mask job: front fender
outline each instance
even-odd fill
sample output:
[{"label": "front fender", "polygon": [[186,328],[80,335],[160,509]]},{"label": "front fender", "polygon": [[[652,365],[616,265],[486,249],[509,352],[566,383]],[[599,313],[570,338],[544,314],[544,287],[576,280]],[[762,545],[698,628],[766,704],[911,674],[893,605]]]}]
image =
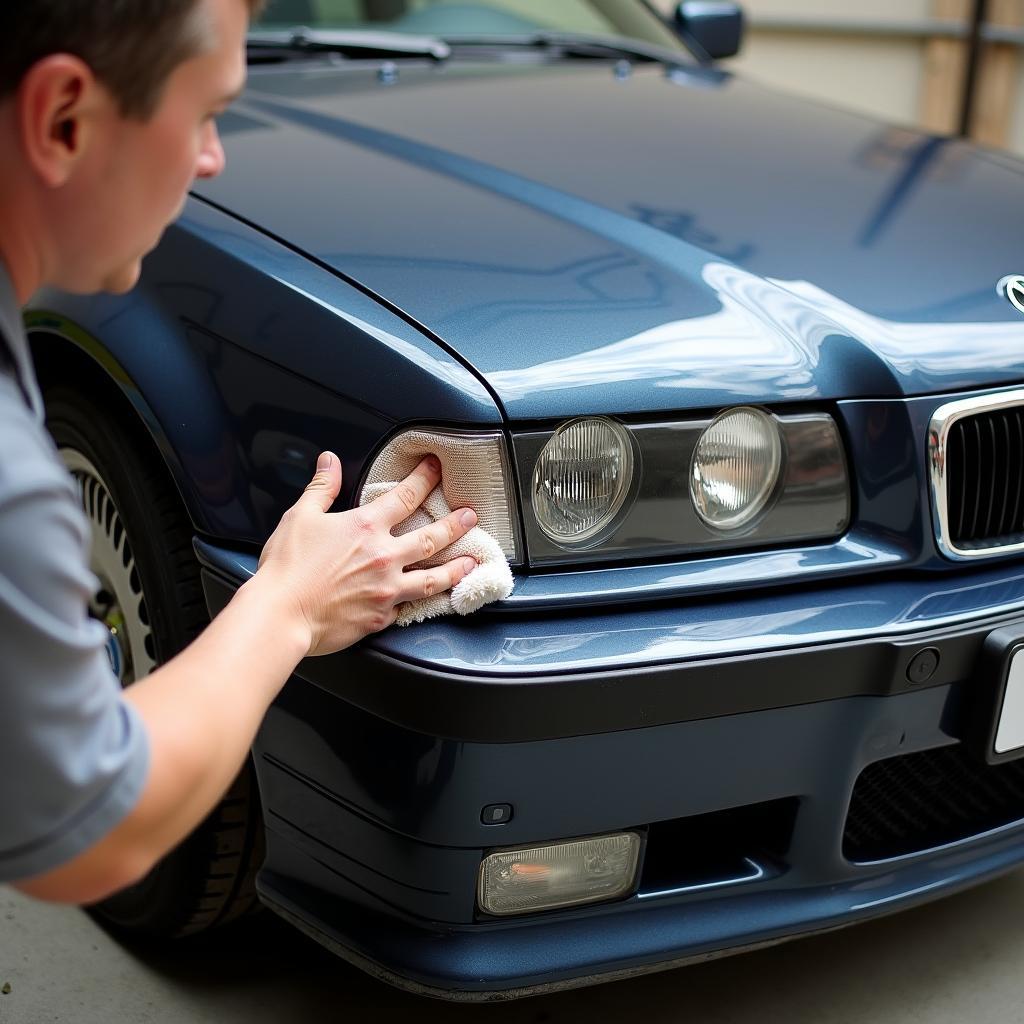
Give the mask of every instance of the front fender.
[{"label": "front fender", "polygon": [[312,474],[317,454],[326,447],[339,453],[343,467],[342,505],[348,505],[365,463],[385,437],[406,423],[499,426],[504,415],[487,389],[470,369],[397,313],[354,285],[218,210],[192,198],[180,220],[144,262],[140,284],[127,295],[76,296],[52,290],[37,293],[26,312],[26,326],[38,346],[41,332],[73,344],[124,394],[161,451],[197,530],[211,537],[261,544]]}]

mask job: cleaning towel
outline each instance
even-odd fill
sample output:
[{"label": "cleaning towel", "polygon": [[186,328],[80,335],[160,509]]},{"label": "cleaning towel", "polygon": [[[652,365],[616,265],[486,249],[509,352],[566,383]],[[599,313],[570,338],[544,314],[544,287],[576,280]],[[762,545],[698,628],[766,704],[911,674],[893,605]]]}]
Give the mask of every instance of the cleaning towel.
[{"label": "cleaning towel", "polygon": [[[494,538],[479,526],[474,526],[462,537],[430,558],[414,564],[413,568],[424,568],[443,564],[455,558],[466,555],[476,558],[479,563],[452,590],[408,602],[400,607],[396,621],[397,625],[406,625],[453,612],[465,616],[488,603],[508,597],[513,588],[512,574],[504,554]],[[451,511],[439,485],[431,492],[417,511],[392,531],[397,537],[445,517]],[[396,481],[367,485],[363,491],[362,504],[372,500],[397,485]]]},{"label": "cleaning towel", "polygon": [[482,439],[476,446],[463,437],[450,441],[441,433],[412,431],[401,436],[375,461],[361,495],[359,504],[364,505],[397,486],[426,454],[435,454],[442,463],[442,482],[410,517],[393,529],[397,537],[447,516],[453,507],[474,507],[479,523],[458,540],[412,568],[434,567],[466,554],[477,559],[479,564],[449,592],[432,595],[400,606],[396,623],[403,626],[453,612],[466,616],[486,604],[509,597],[513,588],[513,577],[500,538],[508,546],[512,544],[513,531],[509,510],[509,497],[499,485],[505,476],[499,463],[501,450]]}]

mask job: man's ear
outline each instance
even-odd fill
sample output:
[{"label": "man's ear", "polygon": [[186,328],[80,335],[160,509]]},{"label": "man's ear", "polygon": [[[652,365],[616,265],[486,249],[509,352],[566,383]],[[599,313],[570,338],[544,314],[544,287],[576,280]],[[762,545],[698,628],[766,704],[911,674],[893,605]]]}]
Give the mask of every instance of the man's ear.
[{"label": "man's ear", "polygon": [[98,82],[86,63],[71,54],[53,54],[39,60],[22,77],[16,95],[16,113],[22,146],[28,162],[43,183],[53,189],[66,183],[97,133],[99,118],[112,108],[112,97]]}]

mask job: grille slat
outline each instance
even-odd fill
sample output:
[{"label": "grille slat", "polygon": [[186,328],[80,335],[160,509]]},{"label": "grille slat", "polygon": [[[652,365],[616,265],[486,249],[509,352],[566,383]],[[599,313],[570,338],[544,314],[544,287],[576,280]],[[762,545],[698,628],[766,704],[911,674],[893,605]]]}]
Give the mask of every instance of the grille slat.
[{"label": "grille slat", "polygon": [[963,416],[951,425],[946,441],[946,511],[949,540],[955,547],[963,549],[982,549],[1021,542],[1024,529],[1024,420],[1020,406]]},{"label": "grille slat", "polygon": [[976,534],[981,497],[981,453],[982,449],[980,428],[976,417],[968,422],[972,428],[973,452],[973,470],[972,474],[974,485],[972,493],[973,499],[971,503],[971,525],[966,534],[966,539],[972,539]]},{"label": "grille slat", "polygon": [[960,744],[918,752],[870,764],[861,773],[854,787],[844,832],[843,853],[848,860],[859,862],[882,860],[930,849],[1024,819],[1024,758],[990,766],[970,756]]},{"label": "grille slat", "polygon": [[994,529],[995,534],[1001,536],[1006,534],[1010,529],[1009,520],[1009,491],[1010,475],[1009,471],[1010,451],[1010,439],[1008,413],[1000,413],[996,427],[996,436],[998,440],[999,455],[995,461],[1005,467],[1005,472],[1001,473],[997,479],[996,487],[998,492],[1001,484],[1001,499],[996,510],[996,521]]},{"label": "grille slat", "polygon": [[[963,471],[955,476],[950,474],[948,478],[948,502],[953,519],[951,525],[953,535],[962,537],[966,505],[966,484]],[[964,437],[962,425],[958,423],[953,428],[948,442],[947,459],[949,465],[964,466]]]},{"label": "grille slat", "polygon": [[984,524],[980,532],[981,536],[990,536],[995,499],[995,479],[994,466],[996,459],[996,436],[994,416],[986,417],[984,424],[979,424],[979,432],[981,436],[981,472],[983,481],[987,480],[987,487],[982,487],[982,498],[983,504],[980,513],[984,518]]},{"label": "grille slat", "polygon": [[[1014,497],[1009,529],[1012,532],[1019,532],[1021,528],[1020,515],[1021,510],[1022,482],[1024,482],[1024,463],[1019,459],[1010,459],[1011,474],[1014,479]],[[1021,409],[1013,409],[1012,414],[1012,420],[1014,424],[1013,440],[1010,447],[1018,452],[1024,452],[1024,434],[1022,430]]]}]

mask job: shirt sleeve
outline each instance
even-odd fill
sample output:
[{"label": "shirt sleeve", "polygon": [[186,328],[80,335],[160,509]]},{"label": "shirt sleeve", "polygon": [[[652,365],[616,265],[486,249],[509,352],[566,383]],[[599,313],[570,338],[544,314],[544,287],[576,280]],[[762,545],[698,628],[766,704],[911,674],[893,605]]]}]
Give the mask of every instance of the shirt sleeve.
[{"label": "shirt sleeve", "polygon": [[88,568],[89,529],[78,503],[76,485],[65,470],[46,431],[28,412],[9,378],[0,377],[0,883],[46,872],[73,858],[105,835],[135,806],[146,782],[149,749],[143,721],[125,700],[108,662],[105,629],[88,615],[88,603],[97,583]]}]

